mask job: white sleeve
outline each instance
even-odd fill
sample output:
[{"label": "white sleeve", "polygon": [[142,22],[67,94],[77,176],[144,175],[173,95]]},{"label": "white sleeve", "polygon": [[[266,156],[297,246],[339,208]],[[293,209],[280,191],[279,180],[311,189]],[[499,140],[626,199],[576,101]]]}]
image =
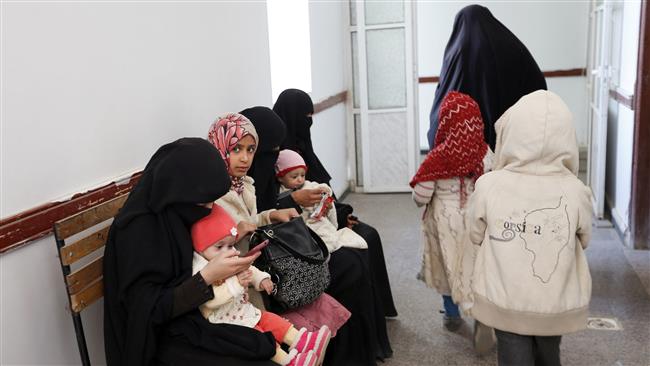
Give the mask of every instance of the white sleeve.
[{"label": "white sleeve", "polygon": [[412,197],[417,206],[420,207],[429,203],[435,191],[435,181],[427,181],[423,182],[418,182],[413,188]]}]

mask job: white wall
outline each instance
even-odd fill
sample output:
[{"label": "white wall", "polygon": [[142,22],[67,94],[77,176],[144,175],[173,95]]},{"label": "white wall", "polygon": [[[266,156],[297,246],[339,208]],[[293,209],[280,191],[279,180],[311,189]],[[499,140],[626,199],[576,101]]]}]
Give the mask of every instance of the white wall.
[{"label": "white wall", "polygon": [[[607,151],[606,186],[606,199],[611,209],[612,219],[623,234],[625,240],[629,239],[629,210],[631,187],[631,176],[634,123],[635,112],[614,100],[610,100],[609,107]],[[613,64],[617,66],[618,75],[613,78],[617,82],[611,89],[617,89],[623,94],[630,95],[634,94],[637,68],[640,9],[640,1],[631,1],[616,4],[615,14],[622,14],[622,19],[614,26],[619,28],[615,29],[615,52],[612,56]]]},{"label": "white wall", "polygon": [[[41,3],[2,3],[2,83],[0,217],[5,217],[40,204],[110,181],[126,173],[140,170],[159,145],[183,136],[204,136],[208,126],[218,114],[255,105],[270,105],[271,94],[266,8],[264,2],[192,3]],[[0,257],[0,364],[78,364],[79,359],[60,271],[52,236]],[[101,307],[98,303],[88,311],[86,329],[93,363],[104,363],[101,329]]]},{"label": "white wall", "polygon": [[[312,74],[312,90],[310,94],[315,103],[347,89],[346,79],[345,50],[349,44],[344,43],[346,32],[346,10],[347,2],[331,2],[309,1],[310,19]],[[347,116],[345,104],[341,103],[320,113],[314,115],[314,124],[311,131],[314,148],[319,158],[332,177],[331,185],[337,195],[341,195],[348,187],[348,171],[347,142],[346,123]]]},{"label": "white wall", "polygon": [[[479,1],[475,3],[485,6],[525,44],[543,71],[550,70],[581,68],[586,67],[586,58],[589,3],[576,1],[558,2],[504,2]],[[472,2],[418,2],[417,7],[418,57],[418,75],[423,76],[436,76],[440,74],[445,47],[451,34],[454,18],[459,10]],[[548,89],[557,93],[567,102],[574,116],[579,143],[586,146],[588,140],[586,80],[586,77],[547,78]],[[419,109],[420,143],[423,148],[428,148],[426,133],[429,128],[429,114],[433,101],[436,84],[420,84],[419,93]]]}]

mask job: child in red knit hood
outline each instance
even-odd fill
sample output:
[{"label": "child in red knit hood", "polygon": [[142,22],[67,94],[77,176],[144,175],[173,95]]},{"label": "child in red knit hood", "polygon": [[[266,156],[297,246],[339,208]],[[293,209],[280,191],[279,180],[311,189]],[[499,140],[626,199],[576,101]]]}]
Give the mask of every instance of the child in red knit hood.
[{"label": "child in red knit hood", "polygon": [[446,95],[441,104],[439,116],[439,126],[435,138],[435,146],[427,155],[410,183],[413,190],[413,199],[418,206],[426,205],[422,220],[422,228],[424,235],[424,245],[422,269],[419,276],[428,287],[436,289],[443,296],[444,312],[443,324],[448,330],[455,331],[461,326],[462,321],[457,303],[461,303],[462,293],[471,293],[467,285],[463,286],[462,278],[470,278],[463,271],[461,260],[472,259],[475,249],[467,244],[464,220],[466,200],[473,191],[475,180],[490,168],[493,154],[484,140],[484,125],[478,104],[468,95],[453,91]]},{"label": "child in red knit hood", "polygon": [[[275,356],[270,360],[280,365],[297,366],[314,366],[322,363],[331,332],[325,325],[315,332],[308,332],[305,328],[297,329],[289,322],[276,314],[258,309],[248,301],[248,288],[251,283],[256,290],[270,292],[273,286],[268,273],[262,271],[251,265],[249,269],[218,283],[212,284],[214,298],[198,307],[203,316],[212,323],[223,323],[251,327],[263,332],[271,332],[278,343]],[[199,272],[218,252],[226,250],[236,250],[234,246],[238,236],[237,226],[231,216],[221,207],[215,204],[210,215],[196,222],[192,227],[191,232],[194,249],[193,266],[193,273]],[[288,354],[280,347],[279,342],[289,345]]]}]

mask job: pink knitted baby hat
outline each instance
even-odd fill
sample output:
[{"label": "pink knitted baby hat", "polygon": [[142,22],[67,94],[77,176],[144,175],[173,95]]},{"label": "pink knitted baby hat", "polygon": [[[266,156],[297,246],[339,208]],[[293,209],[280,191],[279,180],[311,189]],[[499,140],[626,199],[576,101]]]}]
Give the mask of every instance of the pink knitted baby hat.
[{"label": "pink knitted baby hat", "polygon": [[296,152],[292,150],[286,149],[280,151],[278,158],[275,165],[275,171],[277,177],[281,177],[285,175],[291,171],[299,168],[303,168],[307,171],[307,167],[303,158]]}]

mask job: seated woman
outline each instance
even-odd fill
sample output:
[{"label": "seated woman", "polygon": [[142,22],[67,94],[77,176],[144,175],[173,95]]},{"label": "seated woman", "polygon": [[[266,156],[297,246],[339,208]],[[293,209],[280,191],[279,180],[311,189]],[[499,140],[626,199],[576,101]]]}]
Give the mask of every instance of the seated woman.
[{"label": "seated woman", "polygon": [[[330,185],[331,177],[316,155],[312,143],[310,129],[313,123],[312,116],[314,109],[312,100],[306,92],[296,89],[287,89],[280,94],[273,108],[274,112],[286,123],[288,132],[282,147],[296,151],[301,154],[309,168],[305,179]],[[376,319],[377,324],[385,324],[383,317],[396,317],[397,313],[393,300],[383,252],[383,248],[379,234],[375,228],[365,223],[357,221],[356,217],[352,216],[352,206],[345,204],[336,201],[337,214],[340,228],[349,227],[366,241],[368,246],[368,251],[363,255],[371,274],[373,289]],[[387,336],[379,335],[380,356],[389,357],[392,353],[389,341]]]},{"label": "seated woman", "polygon": [[[346,307],[351,313],[350,319],[338,332],[336,337],[331,340],[325,360],[326,365],[376,365],[376,358],[388,357],[392,351],[387,336],[385,320],[383,314],[376,314],[377,309],[373,288],[373,280],[367,262],[366,250],[341,248],[330,255],[329,267],[331,280],[326,292]],[[249,170],[249,174],[254,180],[257,193],[257,206],[261,210],[277,207],[289,207],[312,206],[321,200],[321,189],[303,189],[292,192],[278,203],[279,184],[275,176],[274,166],[279,154],[279,146],[285,138],[285,124],[271,109],[264,107],[253,107],[240,112],[252,122],[256,129],[260,140],[254,161]]]},{"label": "seated woman", "polygon": [[199,272],[192,277],[193,249],[190,230],[192,224],[211,212],[206,206],[229,191],[230,183],[226,169],[217,150],[205,140],[194,138],[185,138],[163,146],[154,154],[144,170],[142,176],[112,224],[104,255],[104,322],[105,352],[108,365],[150,365],[154,364],[181,365],[274,365],[269,359],[275,354],[275,342],[271,333],[262,333],[254,329],[228,324],[211,324],[200,315],[199,306],[214,297],[209,284],[225,279],[248,268],[258,255],[241,259],[232,253],[219,253]]}]

